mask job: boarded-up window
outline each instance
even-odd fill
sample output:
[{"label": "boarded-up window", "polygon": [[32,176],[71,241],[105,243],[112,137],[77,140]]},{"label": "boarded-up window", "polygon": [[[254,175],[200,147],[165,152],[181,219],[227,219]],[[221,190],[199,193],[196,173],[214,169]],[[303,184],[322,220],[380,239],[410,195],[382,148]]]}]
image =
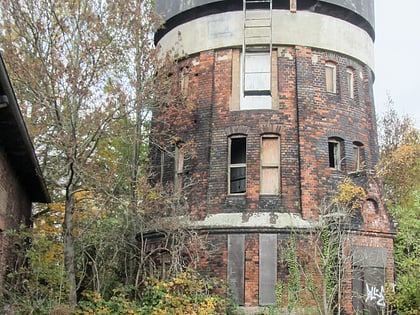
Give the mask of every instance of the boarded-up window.
[{"label": "boarded-up window", "polygon": [[260,234],[259,239],[259,253],[260,257],[259,266],[259,305],[271,305],[276,303],[276,296],[275,291],[277,280],[277,234]]},{"label": "boarded-up window", "polygon": [[338,138],[329,138],[328,141],[329,162],[329,164],[330,168],[337,168],[335,169],[341,170],[341,164],[343,157],[343,143],[342,139]]},{"label": "boarded-up window", "polygon": [[326,78],[326,91],[332,93],[336,93],[336,64],[332,62],[326,62],[325,66]]},{"label": "boarded-up window", "polygon": [[260,190],[261,194],[278,195],[280,191],[280,142],[278,136],[272,135],[274,136],[263,136],[261,144],[261,179]]},{"label": "boarded-up window", "polygon": [[352,68],[347,68],[346,72],[347,82],[347,89],[348,95],[352,100],[354,97],[354,72]]},{"label": "boarded-up window", "polygon": [[245,234],[232,234],[228,236],[228,251],[227,274],[227,278],[231,294],[234,301],[240,305],[244,305],[244,301],[245,261]]},{"label": "boarded-up window", "polygon": [[246,138],[242,136],[237,137],[233,137],[229,138],[229,193],[231,194],[246,193]]}]

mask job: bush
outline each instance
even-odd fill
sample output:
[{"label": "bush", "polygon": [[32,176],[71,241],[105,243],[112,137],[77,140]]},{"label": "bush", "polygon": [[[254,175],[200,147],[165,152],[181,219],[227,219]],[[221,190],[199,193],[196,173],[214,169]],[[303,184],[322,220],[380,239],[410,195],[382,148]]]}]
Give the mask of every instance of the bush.
[{"label": "bush", "polygon": [[233,306],[227,298],[221,295],[225,290],[218,281],[213,279],[209,280],[201,279],[196,272],[189,271],[178,274],[171,278],[164,280],[160,280],[154,277],[147,278],[144,283],[144,287],[141,293],[138,301],[132,299],[122,291],[116,291],[114,296],[108,301],[104,300],[99,293],[86,292],[83,295],[85,299],[79,302],[79,307],[78,314],[120,314],[171,315],[182,315],[187,314],[194,315],[227,314],[232,312]]}]

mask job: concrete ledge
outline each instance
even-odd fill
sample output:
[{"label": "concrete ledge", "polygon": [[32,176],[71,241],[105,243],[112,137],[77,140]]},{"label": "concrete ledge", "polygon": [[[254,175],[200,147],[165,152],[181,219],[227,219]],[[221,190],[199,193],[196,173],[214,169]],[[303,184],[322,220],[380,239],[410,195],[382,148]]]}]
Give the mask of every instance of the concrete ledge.
[{"label": "concrete ledge", "polygon": [[194,228],[207,229],[224,229],[232,228],[239,229],[243,228],[274,229],[306,229],[314,227],[314,222],[303,220],[300,215],[287,213],[271,212],[269,213],[265,212],[263,213],[225,213],[209,215],[202,221],[190,221],[190,225]]}]

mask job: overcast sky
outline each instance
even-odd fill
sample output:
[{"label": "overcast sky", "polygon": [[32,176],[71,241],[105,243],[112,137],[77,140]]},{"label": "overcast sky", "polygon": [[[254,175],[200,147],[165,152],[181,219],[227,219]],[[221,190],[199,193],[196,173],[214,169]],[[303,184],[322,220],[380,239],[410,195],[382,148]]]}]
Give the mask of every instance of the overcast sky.
[{"label": "overcast sky", "polygon": [[374,85],[375,101],[377,116],[387,110],[385,105],[388,93],[394,101],[394,108],[400,113],[406,114],[413,118],[418,128],[420,128],[420,18],[419,14],[420,10],[420,0],[375,0],[375,17],[376,29],[375,52],[375,75],[376,77]]}]

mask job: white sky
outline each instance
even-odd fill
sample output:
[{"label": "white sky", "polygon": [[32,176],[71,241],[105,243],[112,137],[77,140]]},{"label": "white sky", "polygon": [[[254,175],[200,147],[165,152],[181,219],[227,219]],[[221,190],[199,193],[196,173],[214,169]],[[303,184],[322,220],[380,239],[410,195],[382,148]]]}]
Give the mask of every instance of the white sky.
[{"label": "white sky", "polygon": [[415,122],[417,127],[420,128],[420,14],[420,0],[375,0],[375,7],[376,38],[375,43],[375,76],[374,91],[377,116],[384,112],[386,109],[387,92],[394,101],[394,108],[401,114],[409,115]]}]

